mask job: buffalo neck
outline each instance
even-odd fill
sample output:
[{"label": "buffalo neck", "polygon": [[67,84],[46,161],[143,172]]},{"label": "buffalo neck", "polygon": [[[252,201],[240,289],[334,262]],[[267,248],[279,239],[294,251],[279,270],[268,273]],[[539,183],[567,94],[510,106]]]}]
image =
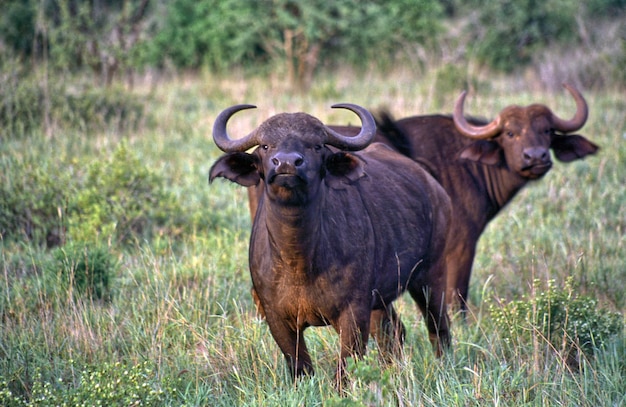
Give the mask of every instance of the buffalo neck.
[{"label": "buffalo neck", "polygon": [[504,166],[495,166],[479,165],[486,190],[485,192],[489,200],[489,209],[487,213],[487,218],[485,224],[489,221],[505,206],[509,203],[527,182],[527,180]]},{"label": "buffalo neck", "polygon": [[274,264],[284,264],[293,272],[299,272],[308,273],[312,256],[318,245],[323,217],[321,212],[323,192],[319,198],[305,205],[291,206],[281,205],[266,199],[264,208],[270,252]]}]

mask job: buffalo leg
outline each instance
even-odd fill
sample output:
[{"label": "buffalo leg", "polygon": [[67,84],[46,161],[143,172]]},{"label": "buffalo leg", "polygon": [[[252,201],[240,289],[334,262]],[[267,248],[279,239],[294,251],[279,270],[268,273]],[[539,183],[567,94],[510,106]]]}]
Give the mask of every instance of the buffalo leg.
[{"label": "buffalo leg", "polygon": [[286,321],[276,321],[269,315],[265,315],[273,337],[284,355],[294,380],[305,374],[313,374],[314,370],[310,356],[308,352],[304,338],[302,329],[294,330],[290,327]]},{"label": "buffalo leg", "polygon": [[442,356],[444,350],[449,348],[450,342],[449,323],[447,313],[447,307],[444,297],[441,292],[434,291],[428,287],[421,287],[416,290],[410,290],[411,295],[418,305],[424,317],[429,333],[429,338],[437,357]]},{"label": "buffalo leg", "polygon": [[252,287],[251,290],[251,294],[253,298],[253,300],[255,304],[258,316],[262,318],[265,318],[265,311],[256,291],[254,287]]},{"label": "buffalo leg", "polygon": [[388,363],[393,356],[400,356],[405,337],[405,328],[392,305],[390,303],[386,308],[382,309],[372,310],[370,318],[370,332],[375,339],[379,347],[383,360]]},{"label": "buffalo leg", "polygon": [[[448,239],[447,260],[448,264],[447,273],[447,300],[450,305],[461,310],[463,317],[467,310],[467,305],[469,286],[473,262],[476,251],[476,241],[471,239],[469,233],[463,229],[458,228],[448,234]],[[451,233],[455,233],[454,237]]]},{"label": "buffalo leg", "polygon": [[335,330],[339,333],[341,346],[340,357],[336,373],[336,383],[337,387],[340,391],[346,382],[346,358],[351,357],[360,358],[364,355],[369,334],[369,329],[370,317],[369,312],[362,312],[360,317],[358,311],[349,310],[342,313],[334,325]]}]

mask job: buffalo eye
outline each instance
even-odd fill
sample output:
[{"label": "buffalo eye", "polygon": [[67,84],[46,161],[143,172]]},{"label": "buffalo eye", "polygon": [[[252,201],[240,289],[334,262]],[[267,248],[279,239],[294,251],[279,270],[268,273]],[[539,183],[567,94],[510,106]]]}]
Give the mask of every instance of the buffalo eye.
[{"label": "buffalo eye", "polygon": [[321,150],[322,149],[322,145],[318,145],[320,144],[314,146],[314,150],[317,152]]},{"label": "buffalo eye", "polygon": [[268,150],[269,148],[270,147],[266,144],[264,144],[260,146],[262,150]]},{"label": "buffalo eye", "polygon": [[514,137],[514,133],[511,131],[507,131],[506,135],[510,138]]}]

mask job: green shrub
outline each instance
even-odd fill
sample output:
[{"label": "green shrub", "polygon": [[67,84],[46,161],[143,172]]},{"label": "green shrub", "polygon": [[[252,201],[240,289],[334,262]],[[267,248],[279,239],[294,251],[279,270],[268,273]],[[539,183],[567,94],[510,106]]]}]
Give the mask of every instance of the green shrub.
[{"label": "green shrub", "polygon": [[463,65],[451,64],[447,64],[436,71],[435,82],[435,95],[437,103],[443,107],[444,111],[450,108],[444,105],[450,95],[458,95],[462,91],[472,89],[477,90],[484,89],[487,85],[471,74],[467,71],[467,67]]},{"label": "green shrub", "polygon": [[140,239],[149,239],[159,233],[173,237],[179,234],[183,223],[182,209],[172,194],[167,192],[164,187],[165,181],[160,175],[148,168],[122,142],[109,161],[98,161],[89,166],[84,184],[71,204],[68,231],[68,235],[75,241],[113,241],[121,243],[127,243]]},{"label": "green shrub", "polygon": [[160,406],[172,401],[175,397],[175,384],[170,380],[163,383],[159,380],[157,373],[150,363],[145,362],[131,366],[118,362],[116,363],[104,363],[96,367],[84,369],[79,374],[80,378],[78,383],[67,382],[60,378],[53,382],[45,380],[40,372],[35,374],[35,380],[28,398],[13,394],[10,390],[6,382],[0,382],[0,404],[4,406],[134,406]]},{"label": "green shrub", "polygon": [[92,88],[73,93],[67,92],[64,104],[59,106],[56,113],[62,123],[66,123],[71,128],[76,128],[86,132],[100,131],[106,129],[118,132],[124,132],[137,129],[144,115],[144,104],[138,97],[118,88],[110,87],[108,88]]},{"label": "green shrub", "polygon": [[330,2],[323,0],[296,1],[286,0],[266,1],[250,0],[176,0],[169,3],[164,17],[154,35],[140,50],[149,64],[161,65],[168,61],[181,68],[206,68],[224,71],[234,67],[251,67],[255,72],[270,67],[284,67],[287,78],[303,87],[312,80],[311,76],[319,65],[336,61],[356,67],[368,67],[372,61],[385,65],[407,44],[433,45],[433,39],[442,27],[439,20],[443,12],[438,2],[426,0],[397,0],[381,2],[362,2],[355,0],[338,0]]},{"label": "green shrub", "polygon": [[93,132],[107,130],[122,132],[136,129],[144,117],[144,102],[137,96],[117,87],[101,88],[83,85],[79,85],[70,90],[66,85],[63,76],[50,75],[45,81],[29,70],[19,61],[9,59],[0,63],[0,103],[0,140],[21,138],[35,132],[58,129],[76,129]]},{"label": "green shrub", "polygon": [[89,298],[109,300],[111,296],[111,282],[114,276],[116,264],[113,256],[108,249],[100,245],[71,243],[62,248],[57,248],[53,253],[53,259],[47,267],[49,273],[60,283],[62,288],[79,295],[84,295]]},{"label": "green shrub", "polygon": [[25,56],[30,56],[33,51],[33,46],[35,43],[37,4],[34,0],[8,1],[4,0],[2,3],[2,12],[0,15],[0,38],[2,38],[4,45],[10,48],[15,52]]},{"label": "green shrub", "polygon": [[38,245],[45,245],[53,247],[63,243],[65,238],[63,218],[69,196],[73,193],[75,186],[70,174],[60,168],[61,164],[56,162],[51,165],[31,157],[23,158],[11,155],[1,155],[0,160],[0,235],[5,239],[13,239],[30,241]]},{"label": "green shrub", "polygon": [[555,351],[572,366],[576,366],[582,355],[590,357],[610,339],[624,330],[623,317],[619,314],[599,307],[597,300],[589,297],[576,295],[572,277],[568,279],[564,289],[559,289],[553,280],[548,281],[547,286],[543,290],[539,280],[534,281],[534,296],[502,305],[490,305],[490,311],[497,327],[501,330],[505,342],[511,345],[513,349],[524,349],[532,345],[533,341],[546,342],[550,352]]},{"label": "green shrub", "polygon": [[533,53],[552,43],[564,44],[577,38],[576,25],[571,23],[575,20],[579,9],[577,3],[566,0],[541,1],[533,0],[512,0],[498,1],[482,0],[480,7],[479,27],[475,28],[479,34],[476,43],[476,55],[480,61],[494,69],[506,72],[513,72],[518,68],[531,62]]},{"label": "green shrub", "polygon": [[49,107],[62,102],[63,88],[58,82],[51,82],[46,89],[41,81],[37,80],[22,63],[15,59],[7,58],[3,61],[0,56],[0,105],[0,140],[21,137],[41,129],[45,119],[46,112],[50,111]]}]

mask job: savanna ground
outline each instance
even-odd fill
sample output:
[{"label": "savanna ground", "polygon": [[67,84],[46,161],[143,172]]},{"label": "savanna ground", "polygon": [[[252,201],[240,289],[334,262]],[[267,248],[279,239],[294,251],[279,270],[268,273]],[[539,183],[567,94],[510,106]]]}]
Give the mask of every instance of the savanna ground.
[{"label": "savanna ground", "polygon": [[[453,350],[440,361],[433,356],[421,317],[410,299],[400,298],[397,308],[408,329],[404,355],[388,366],[379,362],[375,343],[371,343],[365,360],[350,364],[351,380],[343,399],[332,389],[338,350],[337,336],[330,328],[313,328],[306,331],[317,373],[294,384],[288,379],[286,365],[264,322],[255,314],[246,260],[250,223],[245,189],[221,180],[208,186],[208,170],[220,153],[211,140],[212,121],[223,108],[240,103],[254,103],[260,108],[239,114],[228,127],[231,134],[246,134],[272,114],[285,111],[305,111],[330,124],[357,123],[356,116],[329,108],[337,102],[357,103],[374,110],[386,106],[396,117],[450,111],[461,89],[439,89],[436,78],[402,70],[388,74],[342,72],[319,78],[305,95],[289,93],[278,76],[271,79],[246,78],[235,73],[226,78],[207,75],[181,77],[140,85],[133,90],[150,113],[132,131],[98,130],[36,131],[26,137],[1,140],[0,155],[5,173],[15,166],[32,167],[56,179],[83,179],[94,163],[109,163],[121,146],[135,159],[129,169],[144,168],[158,175],[179,213],[165,213],[171,218],[183,217],[178,229],[120,243],[111,238],[102,240],[115,262],[105,296],[81,295],[71,276],[69,285],[55,272],[53,254],[63,253],[14,237],[0,241],[1,288],[0,295],[0,404],[11,405],[293,405],[510,406],[514,405],[619,406],[626,404],[626,341],[624,334],[626,274],[626,101],[621,91],[583,91],[590,105],[589,120],[580,133],[601,146],[599,154],[571,164],[557,163],[544,179],[527,186],[487,229],[480,242],[470,290],[470,312],[466,321],[453,314]],[[567,91],[548,92],[526,78],[478,78],[466,102],[467,114],[491,117],[508,104],[546,103],[559,115],[570,118],[576,106]],[[58,219],[79,237],[89,232],[89,225],[76,225],[59,206]],[[100,238],[122,226],[115,224],[98,231]],[[28,182],[4,176],[4,182]]]}]

